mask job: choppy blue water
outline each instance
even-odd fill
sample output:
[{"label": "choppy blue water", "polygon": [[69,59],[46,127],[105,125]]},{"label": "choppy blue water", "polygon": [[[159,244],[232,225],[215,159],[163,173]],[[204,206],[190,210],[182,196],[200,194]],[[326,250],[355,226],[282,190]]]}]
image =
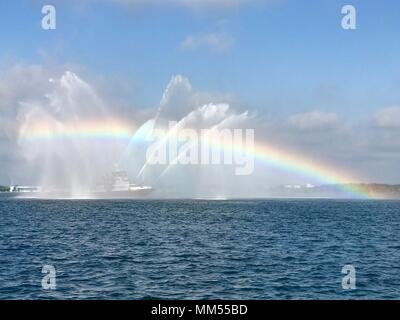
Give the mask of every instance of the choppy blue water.
[{"label": "choppy blue water", "polygon": [[[151,299],[333,299],[400,298],[400,202],[391,201],[304,200],[210,201],[191,200],[147,201],[67,201],[21,200],[2,197],[0,201],[0,299],[7,299]],[[57,271],[56,290],[48,291],[41,289],[42,267],[47,264],[54,265]],[[342,289],[342,268],[347,263],[356,267],[356,290],[347,291]]]}]

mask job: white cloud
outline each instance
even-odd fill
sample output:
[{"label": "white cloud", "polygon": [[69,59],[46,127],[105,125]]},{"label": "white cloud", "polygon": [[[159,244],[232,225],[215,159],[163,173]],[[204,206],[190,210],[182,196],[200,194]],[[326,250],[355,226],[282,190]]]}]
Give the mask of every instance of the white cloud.
[{"label": "white cloud", "polygon": [[400,129],[400,107],[388,107],[390,108],[385,108],[378,111],[374,116],[374,123],[376,127],[384,129]]},{"label": "white cloud", "polygon": [[226,32],[222,31],[220,32],[198,35],[190,35],[181,43],[180,48],[183,50],[195,50],[201,48],[206,48],[214,52],[221,53],[228,51],[234,43],[234,38]]},{"label": "white cloud", "polygon": [[289,117],[288,122],[289,126],[295,129],[302,131],[314,131],[331,130],[336,128],[340,123],[337,114],[333,113],[327,113],[316,111],[306,113],[293,115]]}]

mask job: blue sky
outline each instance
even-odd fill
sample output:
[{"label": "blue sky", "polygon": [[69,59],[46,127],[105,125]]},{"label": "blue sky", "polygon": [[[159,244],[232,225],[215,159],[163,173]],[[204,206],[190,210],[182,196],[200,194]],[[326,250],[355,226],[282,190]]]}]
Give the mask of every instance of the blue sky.
[{"label": "blue sky", "polygon": [[[395,105],[399,103],[400,93],[398,89],[400,64],[399,55],[400,4],[395,1],[351,1],[357,10],[357,31],[346,31],[341,28],[341,7],[350,2],[333,0],[319,1],[276,1],[272,4],[243,4],[238,8],[208,8],[197,10],[174,4],[136,7],[121,5],[118,1],[94,0],[83,1],[83,6],[77,1],[55,1],[57,12],[57,31],[44,31],[40,28],[41,6],[52,2],[18,0],[0,4],[2,15],[0,23],[0,50],[3,56],[30,63],[42,63],[44,54],[60,64],[69,63],[78,64],[103,75],[120,74],[139,86],[139,97],[144,105],[156,105],[164,87],[173,74],[186,75],[198,89],[230,93],[234,94],[248,107],[269,113],[291,113],[317,109],[336,112],[347,117],[362,117],[380,107]],[[185,51],[180,46],[188,36],[202,37],[209,34],[222,34],[230,39],[231,44],[221,52],[203,45]]]}]

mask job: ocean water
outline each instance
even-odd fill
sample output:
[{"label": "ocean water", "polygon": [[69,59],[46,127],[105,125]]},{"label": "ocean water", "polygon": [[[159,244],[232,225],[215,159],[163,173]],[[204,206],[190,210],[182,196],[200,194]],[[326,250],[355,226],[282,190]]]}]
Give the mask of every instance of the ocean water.
[{"label": "ocean water", "polygon": [[[248,200],[244,201],[156,200],[109,201],[89,200],[64,201],[14,199],[2,196],[0,200],[0,299],[309,299],[400,299],[400,201],[303,200]],[[43,265],[53,265],[56,270],[56,290],[44,290],[41,285]],[[350,264],[356,268],[356,290],[342,289],[342,266]]]}]

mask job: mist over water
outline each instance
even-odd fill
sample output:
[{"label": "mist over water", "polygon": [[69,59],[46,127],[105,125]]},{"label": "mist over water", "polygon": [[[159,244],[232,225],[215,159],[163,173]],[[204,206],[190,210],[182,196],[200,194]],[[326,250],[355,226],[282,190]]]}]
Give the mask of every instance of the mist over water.
[{"label": "mist over water", "polygon": [[[72,72],[66,71],[58,77],[40,73],[38,83],[42,86],[38,92],[19,100],[15,133],[17,142],[13,148],[21,160],[6,171],[10,185],[22,185],[39,186],[46,197],[67,198],[100,198],[98,191],[104,191],[105,183],[116,169],[127,173],[130,183],[139,186],[152,186],[152,197],[203,198],[221,199],[275,196],[272,187],[290,185],[316,185],[325,183],[316,174],[314,178],[311,165],[308,175],[303,175],[295,157],[290,158],[290,166],[280,165],[279,150],[286,150],[283,144],[271,152],[278,151],[276,163],[272,165],[244,157],[241,146],[248,143],[247,130],[255,129],[252,144],[266,138],[258,135],[255,118],[252,113],[231,103],[230,97],[195,91],[187,78],[174,76],[167,86],[157,106],[145,110],[131,107],[122,111],[117,104],[111,102],[101,95],[99,90]],[[234,141],[230,147],[217,150],[218,162],[203,163],[204,159],[213,160],[215,149],[207,144],[216,140],[218,146],[218,134],[228,131],[234,136],[236,131],[241,132],[239,145]],[[197,139],[177,139],[177,133],[194,131]],[[164,163],[155,161],[164,150],[166,154]],[[318,160],[306,154],[305,159],[311,159],[311,164],[318,164]],[[211,154],[203,159],[203,145]],[[249,174],[242,175],[237,172],[250,167]],[[201,134],[205,131],[215,133],[211,138]],[[175,153],[170,150],[176,144]],[[301,192],[296,192],[296,196],[302,196]]]},{"label": "mist over water", "polygon": [[[227,102],[211,103],[211,97],[194,92],[188,80],[180,76],[173,77],[167,87],[158,106],[150,117],[141,123],[120,116],[114,112],[112,105],[107,105],[92,87],[73,72],[67,71],[58,78],[48,78],[48,89],[40,99],[27,99],[20,102],[20,124],[18,132],[18,144],[24,159],[27,175],[21,178],[10,178],[12,184],[40,186],[44,192],[62,192],[64,196],[74,198],[89,198],[93,196],[92,192],[101,186],[105,178],[116,168],[126,171],[132,183],[150,185],[154,187],[158,196],[224,197],[229,193],[227,187],[235,180],[234,165],[181,165],[168,162],[164,164],[151,164],[146,153],[152,144],[157,143],[160,149],[171,143],[171,131],[188,129],[201,130],[208,129],[217,130],[239,128],[243,126],[249,118],[248,112],[235,112]],[[187,153],[187,148],[175,155],[175,163]],[[155,135],[162,130],[165,134],[160,138]],[[169,127],[172,121],[176,124],[174,128]]]},{"label": "mist over water", "polygon": [[[154,185],[158,188],[157,194],[161,196],[223,197],[232,192],[226,187],[236,180],[234,164],[226,165],[223,158],[225,154],[221,150],[217,152],[222,159],[220,164],[211,163],[206,165],[201,163],[192,164],[202,157],[198,154],[201,150],[200,145],[208,143],[207,138],[202,136],[199,132],[218,132],[224,129],[234,129],[244,127],[249,118],[249,112],[235,112],[228,103],[204,103],[208,97],[202,97],[194,93],[189,81],[185,78],[180,76],[173,77],[163,95],[155,117],[143,124],[133,137],[121,161],[123,167],[127,168],[131,175],[135,175],[139,181]],[[188,129],[196,132],[196,141],[191,140],[185,141],[175,141],[179,132],[184,132]],[[155,158],[165,150],[166,163],[153,163]],[[169,148],[177,143],[178,151],[174,154]],[[190,165],[183,165],[182,162],[188,162]]]},{"label": "mist over water", "polygon": [[[43,187],[45,191],[61,191],[66,192],[72,197],[85,197],[90,196],[90,190],[101,181],[102,177],[116,162],[123,147],[119,139],[116,125],[117,120],[113,119],[108,109],[90,85],[71,72],[66,72],[58,79],[49,79],[51,91],[47,93],[41,101],[32,101],[22,102],[23,108],[22,121],[19,134],[19,142],[27,164],[35,174],[35,183]],[[17,181],[21,184],[25,182]]]}]

